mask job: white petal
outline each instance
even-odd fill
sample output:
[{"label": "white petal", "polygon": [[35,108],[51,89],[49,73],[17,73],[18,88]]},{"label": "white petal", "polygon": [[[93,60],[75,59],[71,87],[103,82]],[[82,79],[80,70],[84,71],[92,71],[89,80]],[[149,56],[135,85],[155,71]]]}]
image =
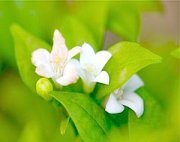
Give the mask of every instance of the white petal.
[{"label": "white petal", "polygon": [[93,61],[95,60],[95,54],[93,49],[89,44],[85,43],[82,45],[82,47],[80,55],[80,63],[82,66],[83,67],[87,65],[88,64],[89,65],[90,63],[90,65],[94,63]]},{"label": "white petal", "polygon": [[107,72],[106,71],[103,71],[95,78],[94,82],[99,82],[100,83],[107,84],[108,86],[109,82],[109,76]]},{"label": "white petal", "polygon": [[49,64],[42,64],[38,66],[37,67],[35,72],[39,75],[44,77],[49,78],[53,76],[53,73],[51,69]]},{"label": "white petal", "polygon": [[77,66],[76,67],[77,72],[79,76],[80,76],[83,81],[84,82],[88,84],[88,83],[92,83],[94,79],[94,76],[90,73],[84,70],[81,66],[78,60],[74,59],[71,59],[72,62],[73,60],[73,65]]},{"label": "white petal", "polygon": [[85,91],[87,92],[85,93],[89,93],[94,89],[95,83],[94,81],[93,83],[94,78],[93,74],[90,73],[83,69],[78,61],[79,60],[73,59],[72,58],[73,62],[73,63],[76,67],[78,75],[79,75],[83,82],[83,86]]},{"label": "white petal", "polygon": [[105,111],[112,114],[121,113],[124,109],[123,105],[122,105],[119,103],[118,102],[113,94],[111,94],[109,98],[109,99],[106,104]]},{"label": "white petal", "polygon": [[79,53],[80,53],[81,49],[81,47],[77,46],[73,48],[69,51],[68,55],[69,53],[69,59],[70,59]]},{"label": "white petal", "polygon": [[78,60],[74,59],[72,59],[73,63],[76,67],[77,72],[79,76],[83,79],[87,78],[86,77],[84,70],[82,69],[80,64]]},{"label": "white petal", "polygon": [[98,51],[100,52],[96,53],[95,58],[95,63],[97,67],[97,69],[98,71],[96,72],[100,72],[101,71],[111,57],[112,55],[110,52],[106,51]]},{"label": "white petal", "polygon": [[76,67],[73,62],[75,61],[71,60],[66,66],[64,69],[63,76],[59,78],[55,81],[58,81],[56,82],[63,86],[66,86],[70,84],[75,83],[78,79],[79,77],[77,72]]},{"label": "white petal", "polygon": [[133,92],[137,90],[139,88],[143,86],[144,86],[144,84],[140,77],[136,74],[134,75],[127,81],[123,87],[122,87],[124,92],[128,93],[129,92]]},{"label": "white petal", "polygon": [[59,31],[57,30],[54,31],[53,44],[53,48],[51,54],[52,58],[56,56],[58,56],[62,59],[65,60],[67,58],[68,54],[68,50],[65,44],[65,41],[63,37]]},{"label": "white petal", "polygon": [[49,62],[49,56],[50,54],[47,50],[40,48],[36,50],[32,53],[32,58],[31,59],[32,63],[36,66],[39,66],[41,64],[45,64]]},{"label": "white petal", "polygon": [[118,102],[128,107],[134,111],[136,113],[137,117],[139,117],[143,114],[144,110],[144,103],[142,98],[135,93],[126,93],[128,94],[123,94],[123,98]]}]

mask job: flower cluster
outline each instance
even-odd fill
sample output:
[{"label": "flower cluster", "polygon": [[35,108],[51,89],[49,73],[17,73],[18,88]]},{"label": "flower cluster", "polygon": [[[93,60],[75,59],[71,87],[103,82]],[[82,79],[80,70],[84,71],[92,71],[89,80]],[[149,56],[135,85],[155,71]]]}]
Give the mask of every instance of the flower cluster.
[{"label": "flower cluster", "polygon": [[[32,62],[36,68],[35,72],[40,76],[47,78],[51,78],[57,87],[67,86],[73,83],[76,83],[80,76],[83,82],[84,91],[87,93],[91,93],[94,89],[96,82],[108,85],[110,80],[107,72],[102,70],[108,61],[112,56],[110,52],[104,50],[99,52],[95,53],[93,49],[89,44],[85,43],[81,46],[83,47],[77,46],[68,51],[64,38],[58,30],[55,30],[53,40],[53,45],[51,53],[45,49],[41,48],[35,50],[32,54]],[[136,114],[139,118],[143,113],[144,106],[142,98],[137,95],[135,91],[143,85],[142,81],[137,75],[133,75],[130,80],[126,83],[120,88],[111,93],[109,98],[106,104],[105,109],[108,113],[119,113],[123,111],[125,106],[131,108]],[[75,56],[80,53],[80,59],[78,60],[72,58]],[[44,80],[37,84],[45,81]],[[51,90],[53,89],[48,89]],[[44,95],[44,90],[43,93]]]}]

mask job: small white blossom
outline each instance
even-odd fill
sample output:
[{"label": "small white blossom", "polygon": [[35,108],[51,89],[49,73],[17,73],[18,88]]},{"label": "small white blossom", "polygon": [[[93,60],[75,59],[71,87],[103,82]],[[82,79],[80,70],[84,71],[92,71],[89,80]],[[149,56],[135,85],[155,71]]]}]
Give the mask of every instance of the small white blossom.
[{"label": "small white blossom", "polygon": [[116,90],[112,93],[111,93],[108,101],[107,101],[105,110],[109,113],[113,114],[120,113],[124,110],[124,106],[126,106],[130,108],[136,113],[137,117],[139,117],[143,114],[144,108],[144,103],[142,98],[135,93],[136,90],[144,85],[143,81],[140,79],[138,75],[133,75],[123,87]]},{"label": "small white blossom", "polygon": [[93,49],[89,44],[85,43],[82,46],[81,52],[80,55],[80,62],[77,63],[79,75],[82,79],[83,80],[84,88],[87,93],[89,93],[93,90],[96,83],[97,82],[105,84],[109,84],[109,76],[107,72],[102,70],[105,65],[111,57],[112,56],[110,52],[106,51],[100,51],[95,54],[94,50]]},{"label": "small white blossom", "polygon": [[36,50],[32,53],[32,63],[36,66],[36,70],[34,71],[39,75],[48,78],[52,78],[52,79],[55,83],[60,85],[62,86],[66,86],[77,81],[78,77],[78,76],[75,65],[74,64],[74,59],[70,59],[80,52],[81,47],[75,47],[68,51],[68,50],[65,44],[65,41],[61,34],[58,30],[55,30],[54,33],[53,41],[53,45],[51,53],[49,53],[46,49],[40,48]]}]

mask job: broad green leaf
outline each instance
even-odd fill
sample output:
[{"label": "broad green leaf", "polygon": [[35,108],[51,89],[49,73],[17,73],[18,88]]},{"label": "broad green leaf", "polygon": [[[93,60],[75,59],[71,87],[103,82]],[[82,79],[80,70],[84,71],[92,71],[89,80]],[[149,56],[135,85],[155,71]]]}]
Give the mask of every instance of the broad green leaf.
[{"label": "broad green leaf", "polygon": [[38,122],[29,122],[25,127],[22,132],[18,140],[18,142],[33,142],[31,141],[36,142],[43,142],[43,138],[41,132],[42,134],[41,129],[37,123]]},{"label": "broad green leaf", "polygon": [[143,1],[114,1],[110,2],[109,11],[109,16],[107,22],[108,29],[119,36],[123,39],[130,41],[136,41],[138,37],[140,28],[140,12],[145,11],[162,11],[163,7],[161,2],[159,0],[153,1],[155,0],[145,0]]},{"label": "broad green leaf", "polygon": [[171,55],[179,59],[180,59],[180,48],[177,49],[171,52]]},{"label": "broad green leaf", "polygon": [[89,43],[90,44],[94,47],[96,47],[96,43],[93,37],[93,35],[86,25],[82,23],[82,22],[78,20],[74,17],[73,16],[65,15],[66,16],[62,17],[62,21],[59,25],[58,27],[60,27],[59,29],[62,33],[62,35],[66,38],[64,39],[69,39],[65,41],[67,42],[66,43],[68,47],[73,47],[78,45],[80,46],[85,42]]},{"label": "broad green leaf", "polygon": [[[4,109],[3,113],[0,113],[0,142],[17,142],[17,139],[24,134],[24,129],[27,133],[25,135],[29,133],[26,130],[26,124],[33,126],[29,128],[32,132],[28,135],[33,137],[31,138],[36,138],[36,127],[38,127],[40,131],[42,140],[44,142],[74,142],[75,138],[74,129],[72,125],[68,125],[68,127],[65,135],[62,136],[59,131],[59,123],[62,116],[62,111],[57,114],[53,106],[48,103],[35,94],[32,93],[29,88],[26,87],[21,78],[17,73],[12,71],[13,70],[9,70],[2,73],[0,77],[0,110]],[[11,137],[7,137],[7,134],[11,134]],[[28,142],[28,140],[24,140],[23,142]],[[38,125],[35,127],[34,129],[34,125]],[[13,119],[8,119],[11,117]]]},{"label": "broad green leaf", "polygon": [[[143,115],[139,118],[137,118],[137,117],[133,111],[129,111],[129,122],[128,120],[129,134],[131,139],[136,139],[141,136],[142,140],[143,141],[146,137],[152,135],[152,137],[155,133],[156,132],[161,131],[165,128],[167,124],[166,120],[164,116],[167,112],[166,113],[165,108],[163,108],[161,103],[151,94],[148,93],[145,89],[146,88],[142,88],[138,90],[137,89],[137,94],[138,94],[143,98],[144,102],[144,111]],[[153,139],[149,141],[152,141],[156,138],[153,138]],[[158,138],[158,136],[156,139],[157,142]]]},{"label": "broad green leaf", "polygon": [[[137,118],[137,117],[133,111],[129,111],[129,128],[132,129],[136,127],[136,129],[140,129],[144,128],[148,130],[149,129],[159,128],[164,125],[162,124],[165,122],[160,121],[162,117],[164,114],[162,112],[162,104],[157,100],[156,99],[153,95],[147,92],[145,88],[141,88],[136,91],[138,95],[142,97],[144,101],[144,111],[143,115],[139,118]],[[164,112],[165,114],[165,111]],[[132,131],[133,133],[133,130]]]},{"label": "broad green leaf", "polygon": [[7,65],[15,68],[17,67],[15,57],[14,50],[13,41],[9,28],[14,22],[19,24],[22,26],[34,35],[38,36],[39,37],[49,39],[49,42],[50,41],[52,32],[50,29],[50,26],[54,31],[55,27],[55,23],[57,23],[60,18],[62,12],[61,11],[61,6],[63,6],[62,3],[60,4],[56,1],[48,1],[44,2],[38,1],[19,1],[15,0],[17,1],[0,1],[0,53],[0,59],[2,59]]},{"label": "broad green leaf", "polygon": [[0,60],[3,60],[8,65],[12,67],[15,67],[16,65],[14,51],[13,44],[9,29],[9,25],[11,24],[14,19],[14,12],[11,11],[14,11],[14,7],[12,3],[13,2],[8,2],[8,3],[4,1],[0,1]]},{"label": "broad green leaf", "polygon": [[[94,2],[90,1],[88,2],[81,2],[80,4],[81,8],[78,12],[78,19],[85,23],[92,33],[96,42],[96,47],[94,47],[96,51],[102,49],[103,45],[103,42],[106,29],[107,14],[108,10],[107,8],[108,3],[104,1],[103,2],[99,1]],[[85,12],[86,14],[83,13]]]},{"label": "broad green leaf", "polygon": [[123,2],[113,2],[110,6],[109,15],[107,23],[108,27],[112,32],[116,34],[122,38],[126,40],[132,41],[136,41],[139,33],[140,20],[140,16],[138,10],[135,8],[134,8],[132,4],[130,4]]},{"label": "broad green leaf", "polygon": [[[83,23],[84,26],[88,29],[92,36],[95,43],[94,48],[96,51],[102,48],[105,32],[106,28],[107,12],[107,2],[102,2],[98,1],[94,2],[90,1],[83,2],[85,1],[78,2],[80,1],[76,2],[75,1],[70,4],[67,2],[65,6],[65,12],[66,12],[78,21],[78,22]],[[81,35],[81,29],[78,33],[77,31],[77,36]],[[71,26],[71,23],[66,22],[67,26],[70,24]],[[86,42],[87,38],[84,42]],[[78,26],[77,29],[79,28]],[[70,30],[69,32],[71,33]]]},{"label": "broad green leaf", "polygon": [[[159,55],[163,58],[163,62],[161,64],[157,64],[150,67],[142,70],[141,72],[140,70],[140,74],[143,78],[144,83],[145,82],[146,87],[151,93],[156,95],[164,103],[168,103],[170,102],[169,98],[170,90],[175,90],[173,89],[169,89],[174,87],[174,83],[177,81],[179,81],[179,60],[175,58],[170,55],[172,51],[177,49],[177,42],[175,41],[170,40],[166,39],[166,42],[159,44],[159,42],[155,41],[157,42],[148,41],[145,43],[143,43],[143,46],[150,50],[152,49],[153,52]],[[155,80],[158,78],[158,81]],[[164,42],[164,37],[163,40]]]},{"label": "broad green leaf", "polygon": [[86,142],[101,142],[106,138],[108,131],[109,130],[111,126],[111,122],[107,116],[106,117],[105,111],[98,106],[91,98],[84,94],[68,92],[52,92],[52,96],[63,105],[69,114],[69,115],[73,121],[82,139]]},{"label": "broad green leaf", "polygon": [[115,114],[108,114],[113,122],[115,126],[119,127],[123,127],[127,126],[128,122],[128,109],[125,109],[123,112]]},{"label": "broad green leaf", "polygon": [[34,37],[30,34],[21,28],[20,26],[16,25],[12,25],[11,30],[14,40],[15,45],[15,49],[16,59],[18,67],[21,77],[24,82],[31,90],[35,90],[35,86],[38,79],[38,77],[35,72],[35,68],[31,62],[31,56],[33,51],[39,48],[44,48],[49,50],[50,48],[50,46],[46,44],[46,43],[35,37]]},{"label": "broad green leaf", "polygon": [[121,87],[131,76],[143,68],[151,64],[157,63],[161,61],[161,57],[160,57],[153,53],[142,47],[138,44],[133,42],[121,42],[112,46],[109,50],[112,54],[112,56],[108,63],[107,64],[104,70],[105,70],[109,73],[110,79],[110,84],[106,86],[102,85],[99,84],[96,91],[97,91],[97,94],[100,98],[106,95],[108,95],[116,89]]}]

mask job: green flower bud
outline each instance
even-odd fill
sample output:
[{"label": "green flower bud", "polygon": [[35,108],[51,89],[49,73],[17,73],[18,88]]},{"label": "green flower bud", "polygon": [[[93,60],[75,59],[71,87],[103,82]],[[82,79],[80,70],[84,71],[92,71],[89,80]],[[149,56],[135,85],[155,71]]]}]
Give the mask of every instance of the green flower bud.
[{"label": "green flower bud", "polygon": [[52,99],[52,98],[49,94],[49,92],[53,91],[53,87],[50,81],[46,78],[41,78],[37,81],[36,86],[36,88],[37,94],[44,98],[44,99],[48,101]]}]

